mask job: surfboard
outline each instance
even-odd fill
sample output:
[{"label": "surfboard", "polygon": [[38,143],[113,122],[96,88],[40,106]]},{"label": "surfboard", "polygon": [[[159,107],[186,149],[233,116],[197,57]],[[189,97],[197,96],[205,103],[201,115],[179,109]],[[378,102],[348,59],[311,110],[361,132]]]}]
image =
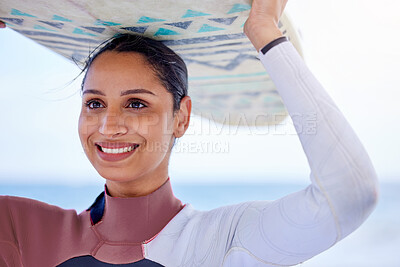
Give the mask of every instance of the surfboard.
[{"label": "surfboard", "polygon": [[[288,114],[273,84],[258,58],[258,54],[243,32],[243,27],[251,8],[251,0],[204,0],[200,1],[190,0],[138,0],[134,1],[122,0],[109,1],[91,0],[37,0],[33,1],[21,0],[4,0],[0,6],[0,19],[10,28],[65,57],[82,65],[90,52],[105,40],[119,33],[127,33],[138,34],[162,41],[180,55],[187,63],[189,74],[189,94],[193,99],[193,113],[220,123],[231,125],[262,126],[280,123]],[[278,26],[301,54],[301,47],[297,33],[287,15],[284,13]]]}]

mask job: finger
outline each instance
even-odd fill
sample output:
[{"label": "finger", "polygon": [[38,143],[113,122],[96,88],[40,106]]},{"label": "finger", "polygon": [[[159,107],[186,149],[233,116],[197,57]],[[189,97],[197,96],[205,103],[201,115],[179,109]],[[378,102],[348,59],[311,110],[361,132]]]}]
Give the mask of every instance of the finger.
[{"label": "finger", "polygon": [[0,21],[0,28],[6,28],[6,24],[2,21]]}]

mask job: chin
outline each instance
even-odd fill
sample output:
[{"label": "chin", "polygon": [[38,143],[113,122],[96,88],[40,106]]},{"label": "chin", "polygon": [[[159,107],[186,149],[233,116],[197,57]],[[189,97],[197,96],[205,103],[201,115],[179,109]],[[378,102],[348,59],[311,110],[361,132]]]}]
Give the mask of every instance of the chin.
[{"label": "chin", "polygon": [[130,171],[122,170],[119,168],[103,168],[101,169],[97,169],[97,171],[104,179],[112,181],[121,182],[127,182],[135,180],[140,178],[141,174],[135,174],[134,172]]}]

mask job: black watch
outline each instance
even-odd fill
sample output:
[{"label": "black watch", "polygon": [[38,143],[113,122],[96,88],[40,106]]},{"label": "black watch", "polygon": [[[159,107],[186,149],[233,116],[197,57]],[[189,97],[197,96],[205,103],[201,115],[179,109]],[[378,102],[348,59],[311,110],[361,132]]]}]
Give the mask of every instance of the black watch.
[{"label": "black watch", "polygon": [[280,37],[272,41],[262,48],[261,51],[264,55],[272,48],[277,45],[283,42],[288,41],[287,37],[285,36],[281,36],[283,37]]}]

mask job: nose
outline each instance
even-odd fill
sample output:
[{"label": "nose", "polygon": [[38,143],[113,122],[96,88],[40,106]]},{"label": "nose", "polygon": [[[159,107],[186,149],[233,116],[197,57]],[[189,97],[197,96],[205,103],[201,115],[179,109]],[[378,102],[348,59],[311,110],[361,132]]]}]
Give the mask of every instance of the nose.
[{"label": "nose", "polygon": [[125,120],[123,118],[120,113],[114,112],[108,112],[103,117],[99,127],[99,132],[103,135],[108,138],[111,138],[121,136],[127,133],[128,129],[125,124]]}]

